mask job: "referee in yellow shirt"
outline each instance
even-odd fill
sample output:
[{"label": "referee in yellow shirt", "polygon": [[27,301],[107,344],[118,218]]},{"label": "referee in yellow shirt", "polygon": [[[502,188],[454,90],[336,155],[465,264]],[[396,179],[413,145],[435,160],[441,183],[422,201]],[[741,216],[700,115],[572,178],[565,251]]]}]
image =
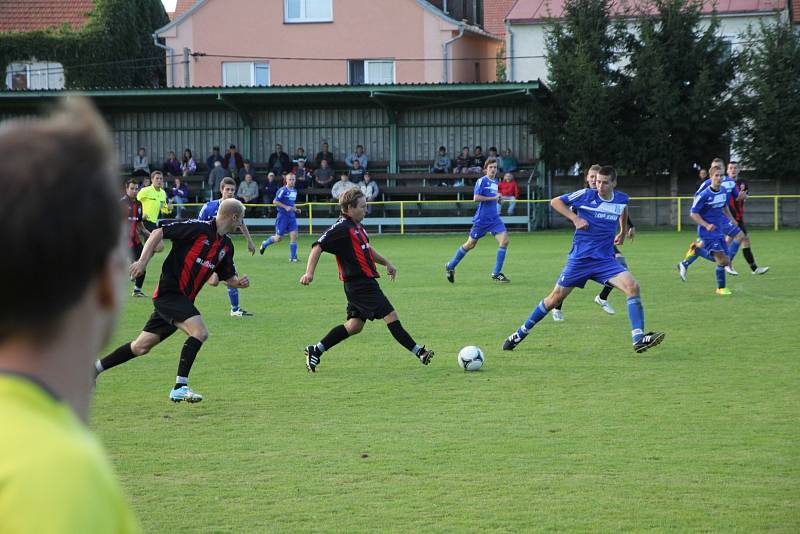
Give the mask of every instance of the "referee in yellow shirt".
[{"label": "referee in yellow shirt", "polygon": [[[85,425],[94,377],[92,362],[107,341],[116,322],[126,283],[127,253],[123,237],[110,133],[87,99],[67,99],[51,117],[0,124],[0,153],[6,154],[14,173],[0,173],[0,222],[9,259],[0,265],[1,279],[17,281],[4,286],[4,306],[0,306],[0,533],[135,533],[140,531],[101,445]],[[31,187],[53,190],[77,177],[81,176],[83,186],[96,193],[75,197],[67,204],[56,195],[30,195]]]},{"label": "referee in yellow shirt", "polygon": [[160,170],[151,172],[151,185],[140,189],[137,195],[137,200],[142,204],[143,210],[143,222],[146,229],[150,232],[156,228],[161,215],[167,215],[172,212],[172,207],[168,203],[166,191],[164,187],[163,175]]}]

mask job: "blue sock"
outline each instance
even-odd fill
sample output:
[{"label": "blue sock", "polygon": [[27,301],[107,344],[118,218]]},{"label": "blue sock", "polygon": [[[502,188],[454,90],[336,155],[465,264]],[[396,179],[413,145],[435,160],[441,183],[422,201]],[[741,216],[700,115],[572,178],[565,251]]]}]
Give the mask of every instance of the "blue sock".
[{"label": "blue sock", "polygon": [[532,312],[529,317],[525,322],[522,327],[519,328],[517,332],[521,338],[525,338],[533,327],[545,317],[546,317],[549,312],[546,308],[543,299]]},{"label": "blue sock", "polygon": [[228,293],[232,311],[235,311],[239,309],[239,295],[238,288],[228,287]]},{"label": "blue sock", "polygon": [[269,246],[274,243],[273,237],[269,237],[267,240],[263,241],[261,246],[265,249]]},{"label": "blue sock", "polygon": [[638,342],[644,334],[644,311],[640,296],[627,298],[628,314],[632,330],[632,339],[633,343]]},{"label": "blue sock", "polygon": [[734,258],[738,252],[741,245],[740,241],[735,240],[730,244],[729,249],[729,257],[732,264]]},{"label": "blue sock", "polygon": [[492,274],[495,275],[502,271],[502,267],[504,262],[507,249],[503,247],[499,247],[496,254],[496,263]]},{"label": "blue sock", "polygon": [[716,270],[717,288],[726,288],[726,280],[724,267],[717,266]]},{"label": "blue sock", "polygon": [[461,245],[457,250],[454,256],[446,265],[448,269],[455,269],[455,268],[465,256],[467,252]]},{"label": "blue sock", "polygon": [[291,244],[290,242],[290,259],[297,259],[297,250],[298,246],[296,242],[292,242]]},{"label": "blue sock", "polygon": [[703,258],[709,261],[714,262],[716,261],[711,253],[704,248],[699,246],[696,250],[696,256],[702,257]]}]

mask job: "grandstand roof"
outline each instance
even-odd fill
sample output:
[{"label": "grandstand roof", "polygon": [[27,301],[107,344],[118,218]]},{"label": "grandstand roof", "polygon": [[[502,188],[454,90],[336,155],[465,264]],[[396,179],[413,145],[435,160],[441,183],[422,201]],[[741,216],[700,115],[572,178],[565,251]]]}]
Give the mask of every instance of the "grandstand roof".
[{"label": "grandstand roof", "polygon": [[[563,17],[564,0],[518,0],[509,13],[507,20],[513,23],[534,23],[541,22],[549,18],[559,18]],[[715,10],[719,15],[727,15],[751,13],[771,12],[785,9],[787,0],[703,0],[702,13],[710,13]],[[624,15],[626,8],[635,11],[648,5],[643,0],[631,0],[627,3],[617,2],[611,3],[612,15]]]},{"label": "grandstand roof", "polygon": [[66,24],[74,29],[78,29],[84,26],[89,20],[89,13],[93,8],[93,0],[27,0],[23,1],[0,1],[0,33],[17,32],[27,32],[60,26]]},{"label": "grandstand roof", "polygon": [[435,107],[474,106],[528,101],[546,94],[546,88],[538,81],[525,82],[512,82],[451,84],[341,85],[246,87],[224,87],[96,89],[77,91],[51,90],[0,91],[0,111],[16,111],[39,108],[49,100],[68,94],[88,95],[102,109],[131,109],[136,108],[159,109],[205,109],[221,107],[245,112],[258,109],[356,106],[389,108],[397,111]]}]

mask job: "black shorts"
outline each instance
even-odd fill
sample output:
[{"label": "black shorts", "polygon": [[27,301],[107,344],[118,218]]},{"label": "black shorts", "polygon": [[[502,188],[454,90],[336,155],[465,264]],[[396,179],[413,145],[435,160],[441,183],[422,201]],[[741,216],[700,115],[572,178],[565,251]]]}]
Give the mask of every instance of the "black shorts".
[{"label": "black shorts", "polygon": [[201,314],[186,295],[174,294],[167,294],[161,295],[153,301],[155,309],[145,325],[143,331],[158,335],[162,341],[172,335],[178,328],[173,324],[183,322],[191,317]]},{"label": "black shorts", "polygon": [[362,278],[352,281],[344,282],[344,290],[348,300],[347,307],[347,319],[356,318],[366,320],[382,319],[395,310],[383,293],[377,281],[371,278]]},{"label": "black shorts", "polygon": [[158,223],[149,221],[150,220],[143,220],[142,222],[144,227],[148,232],[152,232],[154,230],[158,228]]},{"label": "black shorts", "polygon": [[129,246],[129,249],[131,256],[132,261],[137,261],[141,255],[143,249],[143,245],[140,241],[139,243]]}]

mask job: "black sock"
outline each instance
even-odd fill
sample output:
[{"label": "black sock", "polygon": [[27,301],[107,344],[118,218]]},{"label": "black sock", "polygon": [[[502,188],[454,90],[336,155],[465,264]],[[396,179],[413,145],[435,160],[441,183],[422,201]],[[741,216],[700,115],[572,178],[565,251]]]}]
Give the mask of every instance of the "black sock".
[{"label": "black sock", "polygon": [[603,289],[599,295],[600,299],[603,300],[607,300],[609,295],[614,288],[614,286],[608,283],[605,283]]},{"label": "black sock", "polygon": [[399,320],[395,320],[387,325],[389,330],[397,342],[408,350],[413,352],[414,349],[417,345],[410,335],[401,324]]},{"label": "black sock", "polygon": [[563,301],[562,302],[557,304],[553,309],[560,310],[562,309]]},{"label": "black sock", "polygon": [[349,337],[349,334],[347,330],[344,325],[338,325],[331,330],[321,341],[320,343],[324,346],[326,351],[331,349],[332,347],[341,342]]},{"label": "black sock", "polygon": [[131,343],[126,343],[118,348],[99,361],[104,371],[126,362],[136,357],[131,348]]},{"label": "black sock", "polygon": [[753,256],[752,252],[750,247],[746,247],[742,249],[743,256],[748,263],[752,271],[755,271],[758,267]]},{"label": "black sock", "polygon": [[177,374],[180,377],[188,377],[198,352],[202,346],[203,342],[193,337],[188,337],[182,348]]},{"label": "black sock", "polygon": [[145,278],[145,274],[144,272],[141,276],[136,278],[135,283],[135,287],[141,289],[142,289]]}]

